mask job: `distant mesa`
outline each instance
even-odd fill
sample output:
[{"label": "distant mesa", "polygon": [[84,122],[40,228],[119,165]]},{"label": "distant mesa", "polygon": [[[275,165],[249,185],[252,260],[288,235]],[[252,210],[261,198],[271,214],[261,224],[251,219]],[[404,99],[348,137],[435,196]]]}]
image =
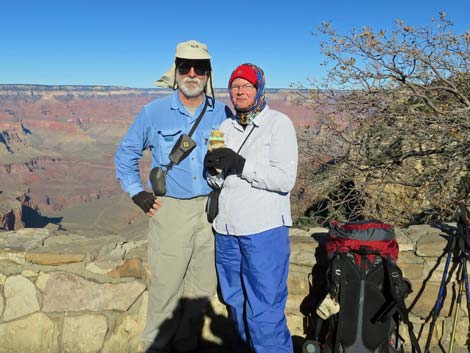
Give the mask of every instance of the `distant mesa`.
[{"label": "distant mesa", "polygon": [[34,203],[28,195],[24,193],[19,194],[11,193],[5,193],[4,191],[0,191],[0,230],[7,231],[17,230],[25,227],[32,228],[41,228],[51,223],[58,224],[61,219],[59,218],[51,218],[42,216],[38,206]]}]

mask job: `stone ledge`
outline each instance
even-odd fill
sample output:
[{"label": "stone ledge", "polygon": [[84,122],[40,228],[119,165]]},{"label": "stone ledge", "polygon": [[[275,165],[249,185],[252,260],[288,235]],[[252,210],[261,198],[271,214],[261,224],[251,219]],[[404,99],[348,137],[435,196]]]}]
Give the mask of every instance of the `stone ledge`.
[{"label": "stone ledge", "polygon": [[[0,232],[0,352],[43,353],[74,352],[126,353],[133,350],[145,323],[149,274],[147,263],[147,243],[140,237],[125,239],[116,235],[90,236],[40,229],[23,229],[17,232]],[[439,229],[428,226],[414,226],[407,229],[396,229],[400,250],[399,263],[404,273],[413,283],[414,291],[407,300],[409,305],[414,303],[411,314],[416,330],[427,330],[424,320],[432,310],[440,283],[443,264],[435,265],[448,239]],[[313,228],[308,231],[290,230],[291,256],[288,284],[289,294],[286,311],[288,325],[293,335],[303,336],[303,316],[298,309],[309,293],[308,277],[314,267],[319,245],[325,238],[327,230],[323,228]],[[214,320],[226,317],[225,307],[216,298],[212,298],[211,313],[206,319],[204,337],[209,341],[221,344],[221,339],[212,330]],[[450,300],[445,305],[439,318],[443,329],[436,333],[433,342],[449,340]],[[15,334],[20,330],[28,329],[28,338]],[[449,294],[455,289],[455,282],[448,285]],[[462,324],[457,335],[462,336],[466,326]],[[458,345],[464,346],[465,342],[459,339]],[[462,316],[468,315],[463,308]]]}]

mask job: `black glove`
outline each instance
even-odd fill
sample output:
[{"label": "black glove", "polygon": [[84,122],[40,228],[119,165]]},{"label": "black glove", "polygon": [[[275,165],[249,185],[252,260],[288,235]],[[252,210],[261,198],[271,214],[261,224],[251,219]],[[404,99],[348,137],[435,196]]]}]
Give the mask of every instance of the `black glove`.
[{"label": "black glove", "polygon": [[146,213],[148,213],[150,209],[152,209],[154,203],[156,199],[156,197],[151,193],[146,191],[142,191],[132,197],[132,199],[136,205],[137,205]]},{"label": "black glove", "polygon": [[208,171],[216,169],[223,169],[226,175],[232,173],[240,175],[242,173],[245,163],[245,159],[230,148],[219,148],[207,153],[204,159],[204,165]]}]

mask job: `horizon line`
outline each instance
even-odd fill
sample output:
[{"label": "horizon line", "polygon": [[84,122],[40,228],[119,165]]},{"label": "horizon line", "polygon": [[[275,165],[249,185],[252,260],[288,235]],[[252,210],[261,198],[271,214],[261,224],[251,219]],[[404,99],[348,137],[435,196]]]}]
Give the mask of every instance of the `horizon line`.
[{"label": "horizon line", "polygon": [[[152,90],[157,90],[166,91],[164,90],[172,91],[172,88],[154,87],[137,87],[114,85],[105,85],[83,84],[47,84],[25,83],[0,83],[0,87],[9,86],[47,87],[70,87],[74,88],[83,87],[88,87],[112,89],[129,89]],[[265,88],[266,91],[273,90],[306,90],[307,88],[278,87],[272,87],[270,88]],[[228,88],[214,87],[214,90],[228,90]]]}]

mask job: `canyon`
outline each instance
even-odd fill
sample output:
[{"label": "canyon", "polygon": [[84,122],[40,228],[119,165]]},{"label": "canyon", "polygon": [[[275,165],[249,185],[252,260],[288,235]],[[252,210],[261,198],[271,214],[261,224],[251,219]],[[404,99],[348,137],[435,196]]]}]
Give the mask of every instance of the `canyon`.
[{"label": "canyon", "polygon": [[[94,205],[96,201],[122,197],[122,192],[116,179],[113,162],[114,152],[121,138],[143,106],[152,100],[171,93],[164,89],[141,89],[107,86],[68,86],[14,85],[0,84],[0,192],[0,230],[15,230],[25,226],[41,226],[71,213],[63,210],[79,210],[81,205],[87,204]],[[288,115],[299,130],[318,123],[312,102],[298,91],[285,89],[268,89],[266,95],[269,106]],[[216,98],[231,107],[227,90],[216,88]],[[149,167],[149,156],[145,154],[141,164],[142,176],[145,180]],[[136,216],[137,209],[127,202],[128,210],[125,216],[130,223]]]}]

